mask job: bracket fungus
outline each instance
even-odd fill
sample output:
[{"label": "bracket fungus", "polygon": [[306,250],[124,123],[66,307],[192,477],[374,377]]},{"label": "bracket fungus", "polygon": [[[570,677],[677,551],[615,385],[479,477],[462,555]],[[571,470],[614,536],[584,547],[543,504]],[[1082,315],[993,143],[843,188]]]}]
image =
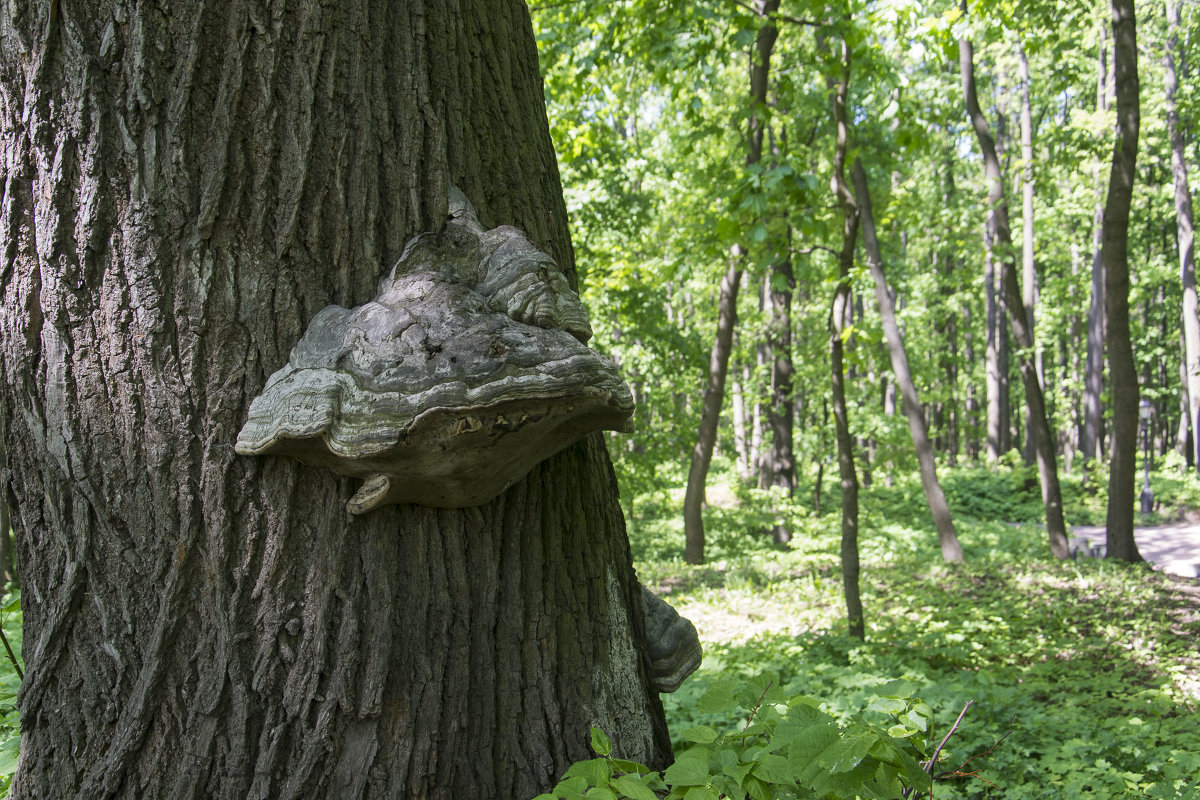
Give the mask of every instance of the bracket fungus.
[{"label": "bracket fungus", "polygon": [[642,593],[647,651],[651,664],[651,678],[656,689],[661,693],[671,693],[677,690],[684,680],[698,668],[702,660],[702,649],[696,629],[690,621],[678,613],[674,608],[643,585],[641,589]]},{"label": "bracket fungus", "polygon": [[242,455],[284,455],[365,481],[346,506],[359,515],[394,502],[453,508],[479,505],[499,495],[541,461],[599,429],[629,432],[634,400],[613,363],[585,347],[591,333],[586,311],[553,260],[514,227],[482,228],[473,207],[461,192],[451,186],[450,217],[442,231],[420,234],[409,241],[397,263],[384,278],[374,299],[353,309],[329,305],[314,317],[284,366],[273,374],[252,405],[234,449]]}]

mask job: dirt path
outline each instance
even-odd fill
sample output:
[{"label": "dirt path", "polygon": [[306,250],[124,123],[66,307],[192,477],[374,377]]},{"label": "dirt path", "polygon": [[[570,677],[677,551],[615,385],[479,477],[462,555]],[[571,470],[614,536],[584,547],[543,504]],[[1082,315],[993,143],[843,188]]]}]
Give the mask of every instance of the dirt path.
[{"label": "dirt path", "polygon": [[[1165,572],[1185,577],[1200,577],[1200,523],[1179,522],[1160,526],[1135,528],[1135,539],[1142,557]],[[1082,555],[1103,555],[1106,533],[1105,526],[1077,526],[1072,529],[1072,550],[1080,549]]]}]

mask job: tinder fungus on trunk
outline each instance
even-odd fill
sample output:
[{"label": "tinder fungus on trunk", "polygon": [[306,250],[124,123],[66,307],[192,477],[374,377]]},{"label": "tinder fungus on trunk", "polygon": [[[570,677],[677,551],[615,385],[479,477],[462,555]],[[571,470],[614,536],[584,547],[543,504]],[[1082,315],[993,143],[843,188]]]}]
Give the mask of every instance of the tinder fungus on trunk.
[{"label": "tinder fungus on trunk", "polygon": [[354,309],[329,305],[315,316],[285,365],[270,377],[237,438],[236,452],[246,455],[282,454],[366,481],[348,503],[349,511],[361,514],[392,502],[463,508],[487,502],[525,475],[533,466],[590,433],[601,430],[628,431],[634,406],[630,392],[612,363],[584,346],[591,333],[584,308],[555,263],[514,227],[483,230],[465,196],[451,188],[451,217],[441,232],[420,234],[408,243],[398,263],[382,281],[376,298]]}]

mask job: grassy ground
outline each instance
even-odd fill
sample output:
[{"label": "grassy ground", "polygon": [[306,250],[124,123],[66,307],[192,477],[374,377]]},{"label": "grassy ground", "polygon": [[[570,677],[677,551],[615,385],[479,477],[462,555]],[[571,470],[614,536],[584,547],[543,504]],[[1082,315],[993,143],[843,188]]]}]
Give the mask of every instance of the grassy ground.
[{"label": "grassy ground", "polygon": [[[640,577],[695,623],[707,650],[703,666],[679,691],[665,700],[673,732],[698,724],[727,726],[737,721],[697,712],[699,698],[709,683],[730,678],[747,682],[764,675],[790,693],[819,698],[825,711],[847,717],[866,708],[875,688],[895,679],[910,680],[935,711],[939,740],[968,701],[974,701],[943,755],[944,770],[963,773],[938,784],[938,797],[1199,797],[1183,787],[1200,774],[1200,581],[1170,578],[1145,566],[1091,560],[1059,562],[1051,558],[1037,518],[1037,490],[1018,469],[995,474],[965,469],[945,476],[967,562],[953,568],[942,563],[916,481],[863,492],[860,542],[867,637],[863,643],[845,636],[836,498],[827,498],[822,518],[796,508],[788,513],[798,532],[792,548],[773,548],[759,532],[771,521],[758,494],[740,497],[726,485],[710,490],[709,564],[697,568],[683,564],[678,491],[640,500],[630,536]],[[1084,480],[1067,479],[1069,522],[1091,521],[1103,503]],[[1200,486],[1172,474],[1162,481],[1163,518],[1200,496]]]}]

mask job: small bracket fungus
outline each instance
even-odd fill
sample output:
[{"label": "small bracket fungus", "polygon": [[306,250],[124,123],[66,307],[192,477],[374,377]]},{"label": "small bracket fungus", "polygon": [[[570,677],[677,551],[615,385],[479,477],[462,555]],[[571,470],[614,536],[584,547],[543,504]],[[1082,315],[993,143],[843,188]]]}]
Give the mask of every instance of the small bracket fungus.
[{"label": "small bracket fungus", "polygon": [[690,621],[679,614],[672,606],[642,585],[642,592],[647,650],[651,663],[651,679],[659,693],[670,693],[676,691],[685,679],[698,668],[702,660],[702,649],[696,629]]},{"label": "small bracket fungus", "polygon": [[273,374],[251,407],[234,449],[242,455],[282,454],[365,481],[347,506],[359,515],[389,503],[412,503],[441,507],[482,505],[512,485],[538,463],[595,430],[628,431],[634,407],[631,394],[612,362],[585,347],[591,333],[585,309],[552,259],[512,226],[484,230],[466,196],[451,186],[450,218],[441,232],[421,234],[410,240],[373,300],[353,309],[329,305],[315,316],[284,367]]}]

